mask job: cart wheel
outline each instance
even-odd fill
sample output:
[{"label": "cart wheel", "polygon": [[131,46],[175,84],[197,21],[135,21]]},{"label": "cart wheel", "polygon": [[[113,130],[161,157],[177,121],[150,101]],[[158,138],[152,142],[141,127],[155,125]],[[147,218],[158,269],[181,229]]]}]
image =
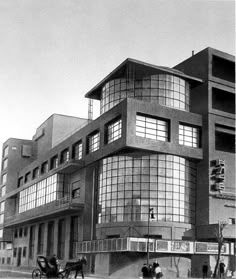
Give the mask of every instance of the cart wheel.
[{"label": "cart wheel", "polygon": [[32,279],[37,279],[37,278],[41,279],[41,273],[40,269],[34,269],[32,273]]}]

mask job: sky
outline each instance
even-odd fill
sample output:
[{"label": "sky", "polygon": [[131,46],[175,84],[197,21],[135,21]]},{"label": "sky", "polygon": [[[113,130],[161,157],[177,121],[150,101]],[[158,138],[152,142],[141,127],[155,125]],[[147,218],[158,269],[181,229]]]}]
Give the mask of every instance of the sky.
[{"label": "sky", "polygon": [[56,113],[87,118],[87,99],[83,96],[108,74],[128,57],[157,65],[172,67],[191,56],[193,49],[196,53],[209,46],[234,55],[235,51],[235,2],[230,0],[219,1],[205,0],[96,0],[0,0],[0,138],[0,156],[2,144],[9,138],[31,139],[37,129],[51,114]]}]

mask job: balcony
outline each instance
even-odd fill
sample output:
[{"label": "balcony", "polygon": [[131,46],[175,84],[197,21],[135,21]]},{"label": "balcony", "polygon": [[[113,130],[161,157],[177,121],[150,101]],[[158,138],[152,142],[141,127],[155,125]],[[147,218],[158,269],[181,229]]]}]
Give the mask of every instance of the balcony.
[{"label": "balcony", "polygon": [[84,166],[84,161],[80,160],[72,159],[69,160],[62,163],[58,166],[57,171],[59,173],[67,174],[72,173],[76,171]]},{"label": "balcony", "polygon": [[22,213],[18,213],[14,215],[5,217],[4,226],[5,227],[11,227],[17,225],[23,225],[34,222],[39,222],[46,219],[51,218],[53,218],[70,214],[77,212],[82,212],[83,210],[84,204],[81,200],[80,198],[71,199],[69,196],[67,196],[49,203],[29,210]]}]

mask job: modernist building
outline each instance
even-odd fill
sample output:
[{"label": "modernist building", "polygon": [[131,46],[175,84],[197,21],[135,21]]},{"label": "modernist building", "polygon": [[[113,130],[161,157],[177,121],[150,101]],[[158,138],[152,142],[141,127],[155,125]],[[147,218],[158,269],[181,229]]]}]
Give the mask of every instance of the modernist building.
[{"label": "modernist building", "polygon": [[172,273],[179,269],[182,276],[187,276],[187,269],[192,270],[193,275],[200,274],[203,262],[207,261],[212,271],[215,265],[218,246],[215,234],[220,222],[228,222],[224,232],[225,244],[222,249],[222,257],[228,270],[235,270],[235,82],[235,61],[233,56],[211,48],[207,48],[172,68],[156,66],[128,58],[85,95],[89,99],[100,100],[100,116],[94,121],[61,115],[52,115],[38,128],[32,140],[8,139],[3,146],[1,181],[0,250],[1,263],[16,266],[35,266],[37,254],[49,256],[56,253],[61,261],[74,260],[79,256],[86,254],[89,261],[88,269],[93,269],[97,273],[110,274],[122,277],[122,272],[136,278],[144,261],[159,260],[164,273]]}]

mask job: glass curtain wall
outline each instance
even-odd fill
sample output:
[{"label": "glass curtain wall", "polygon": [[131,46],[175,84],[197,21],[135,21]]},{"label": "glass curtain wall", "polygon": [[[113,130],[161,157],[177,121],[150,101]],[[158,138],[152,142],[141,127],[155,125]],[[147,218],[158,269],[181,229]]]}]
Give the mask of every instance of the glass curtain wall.
[{"label": "glass curtain wall", "polygon": [[119,103],[127,97],[160,104],[165,106],[172,107],[177,109],[189,111],[189,83],[183,79],[172,75],[166,74],[159,74],[157,75],[152,75],[139,80],[130,80],[123,78],[112,80],[106,83],[102,90],[101,104],[100,111],[101,114],[107,111]]},{"label": "glass curtain wall", "polygon": [[99,172],[99,223],[102,224],[112,222],[147,221],[150,207],[154,209],[154,213],[157,221],[165,221],[187,223],[194,223],[195,209],[195,205],[196,167],[194,163],[181,157],[170,155],[159,154],[144,156],[138,156],[137,154],[133,156],[115,156],[106,158],[100,161]]}]

